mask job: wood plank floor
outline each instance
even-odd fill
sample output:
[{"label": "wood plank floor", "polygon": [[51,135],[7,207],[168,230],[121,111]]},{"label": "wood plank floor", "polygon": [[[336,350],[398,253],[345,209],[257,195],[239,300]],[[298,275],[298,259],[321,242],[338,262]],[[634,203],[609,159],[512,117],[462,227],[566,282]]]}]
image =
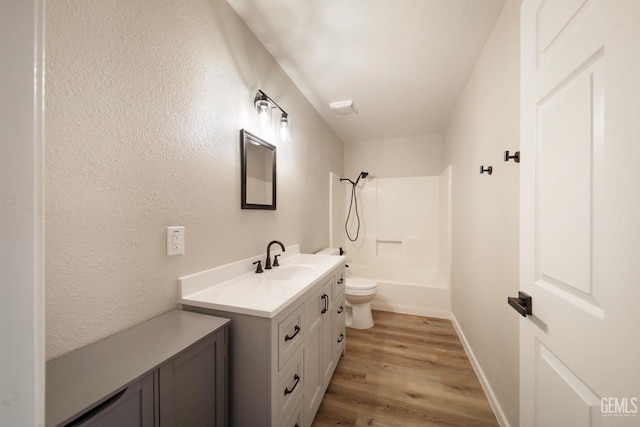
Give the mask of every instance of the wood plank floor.
[{"label": "wood plank floor", "polygon": [[380,311],[373,311],[375,327],[367,330],[347,329],[346,355],[341,358],[312,426],[316,427],[333,426],[384,426],[403,427],[454,426],[458,427],[487,426],[498,426],[497,421],[451,322],[447,320],[399,314]]}]

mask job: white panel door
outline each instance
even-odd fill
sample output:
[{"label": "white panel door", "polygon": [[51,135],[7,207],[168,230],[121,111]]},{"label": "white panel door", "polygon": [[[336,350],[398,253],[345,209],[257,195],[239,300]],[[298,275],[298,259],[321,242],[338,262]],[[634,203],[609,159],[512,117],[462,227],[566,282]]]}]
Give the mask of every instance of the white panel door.
[{"label": "white panel door", "polygon": [[640,0],[524,0],[521,12],[521,169],[521,208],[520,289],[533,298],[533,315],[520,319],[520,423],[521,427],[622,426],[640,426],[640,63]]}]

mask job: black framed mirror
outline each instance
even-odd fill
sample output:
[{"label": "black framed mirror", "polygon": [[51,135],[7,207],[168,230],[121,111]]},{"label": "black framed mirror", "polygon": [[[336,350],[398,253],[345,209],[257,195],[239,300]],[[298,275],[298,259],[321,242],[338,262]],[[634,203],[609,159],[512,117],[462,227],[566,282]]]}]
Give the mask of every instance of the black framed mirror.
[{"label": "black framed mirror", "polygon": [[240,131],[241,151],[241,209],[251,209],[276,210],[276,147],[243,129]]}]

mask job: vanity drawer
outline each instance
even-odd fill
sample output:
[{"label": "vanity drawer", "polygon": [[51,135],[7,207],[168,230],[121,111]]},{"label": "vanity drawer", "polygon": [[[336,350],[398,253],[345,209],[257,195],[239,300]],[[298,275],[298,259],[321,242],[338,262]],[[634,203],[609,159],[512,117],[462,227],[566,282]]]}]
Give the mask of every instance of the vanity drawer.
[{"label": "vanity drawer", "polygon": [[336,295],[338,296],[335,299],[335,304],[336,316],[339,318],[344,318],[346,310],[346,304],[345,293],[343,292]]},{"label": "vanity drawer", "polygon": [[287,365],[280,373],[278,384],[278,417],[280,425],[287,419],[303,399],[304,389],[303,348],[299,348]]},{"label": "vanity drawer", "polygon": [[335,287],[335,293],[336,295],[341,293],[345,291],[345,280],[344,275],[345,277],[344,269],[343,269],[337,274],[336,278]]},{"label": "vanity drawer", "polygon": [[[291,414],[287,417],[284,422],[279,425],[286,427],[304,427],[304,400],[305,399],[301,398],[298,403],[296,403],[292,410]],[[307,425],[311,425],[310,421]]]},{"label": "vanity drawer", "polygon": [[304,304],[301,304],[296,310],[279,323],[278,328],[278,369],[281,370],[302,342],[304,333],[303,328],[304,308]]}]

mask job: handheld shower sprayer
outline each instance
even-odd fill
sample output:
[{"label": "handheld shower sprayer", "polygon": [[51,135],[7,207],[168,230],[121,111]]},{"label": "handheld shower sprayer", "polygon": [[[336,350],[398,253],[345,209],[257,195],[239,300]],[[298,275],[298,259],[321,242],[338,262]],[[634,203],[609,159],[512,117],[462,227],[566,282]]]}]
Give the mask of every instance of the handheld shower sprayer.
[{"label": "handheld shower sprayer", "polygon": [[367,172],[361,171],[357,178],[355,182],[348,178],[340,178],[340,181],[346,181],[350,182],[354,186],[358,184],[358,183],[361,178],[365,178],[370,174]]},{"label": "handheld shower sprayer", "polygon": [[[366,179],[369,174],[368,172],[362,171],[358,176],[355,181],[355,182],[350,179],[346,178],[340,178],[340,181],[348,181],[352,186],[352,192],[351,197],[350,204],[347,217],[345,223],[345,231],[349,240],[354,242],[359,238],[360,222],[358,207],[357,195],[356,191],[357,185],[360,179]],[[353,239],[351,236],[348,229],[348,225],[354,203],[355,200],[355,213],[357,221],[357,228],[355,237]]]}]

